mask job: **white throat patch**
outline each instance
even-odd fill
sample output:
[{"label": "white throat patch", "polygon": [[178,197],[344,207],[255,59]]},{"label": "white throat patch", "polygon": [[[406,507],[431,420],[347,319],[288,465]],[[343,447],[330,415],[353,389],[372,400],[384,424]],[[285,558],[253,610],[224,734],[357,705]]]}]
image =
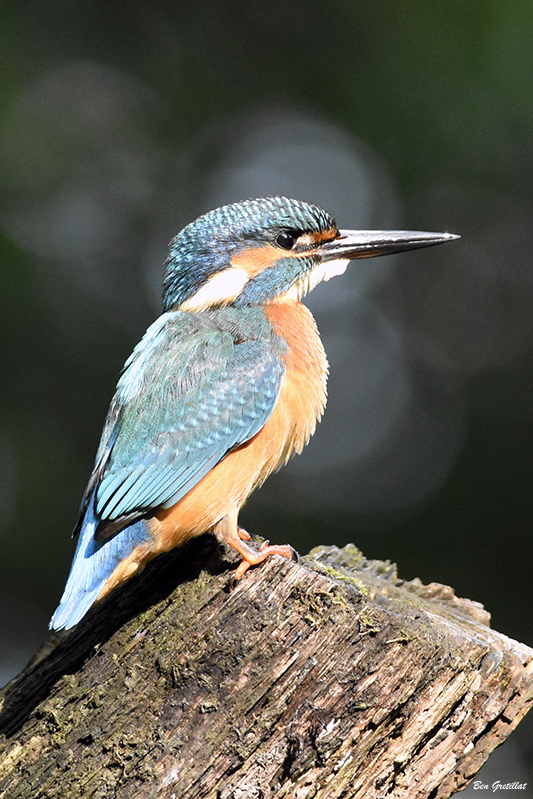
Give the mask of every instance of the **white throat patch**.
[{"label": "white throat patch", "polygon": [[334,277],[344,273],[351,259],[338,259],[321,263],[316,266],[309,272],[300,277],[282,297],[299,301],[321,282],[325,282]]}]

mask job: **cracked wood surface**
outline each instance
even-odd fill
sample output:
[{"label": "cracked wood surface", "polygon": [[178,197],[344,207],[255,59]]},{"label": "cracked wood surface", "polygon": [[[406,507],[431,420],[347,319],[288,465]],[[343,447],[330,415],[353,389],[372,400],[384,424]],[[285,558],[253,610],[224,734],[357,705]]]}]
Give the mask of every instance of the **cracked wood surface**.
[{"label": "cracked wood surface", "polygon": [[400,581],[392,564],[365,560],[355,547],[321,547],[297,565],[274,557],[229,589],[232,565],[223,559],[212,537],[203,537],[160,563],[95,608],[74,631],[43,651],[4,691],[0,728],[7,734],[0,746],[0,797],[8,799],[51,797],[213,799],[307,798],[448,797],[474,777],[492,750],[506,738],[526,712],[533,698],[533,650],[489,629],[487,614],[479,604],[457,598],[449,587]]}]

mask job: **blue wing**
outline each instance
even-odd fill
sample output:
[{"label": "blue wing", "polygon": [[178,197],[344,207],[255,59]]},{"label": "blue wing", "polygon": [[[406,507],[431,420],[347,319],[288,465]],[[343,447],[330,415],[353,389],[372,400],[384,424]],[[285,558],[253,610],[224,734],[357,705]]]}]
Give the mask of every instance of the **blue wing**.
[{"label": "blue wing", "polygon": [[127,362],[107,417],[95,464],[84,499],[78,527],[80,538],[64,595],[51,623],[54,629],[73,626],[86,612],[119,562],[130,554],[138,544],[149,539],[148,527],[142,519],[152,510],[173,505],[231,450],[256,435],[268,419],[276,403],[284,370],[281,346],[262,316],[243,328],[242,313],[232,316],[232,309],[195,315],[173,312],[162,315],[149,329]]},{"label": "blue wing", "polygon": [[189,491],[228,451],[253,437],[263,426],[273,410],[278,394],[284,366],[268,339],[240,340],[237,344],[233,332],[204,326],[190,330],[191,320],[178,312],[165,315],[151,328],[131,358],[119,383],[115,401],[120,409],[111,411],[116,420],[106,433],[105,458],[99,466],[99,479],[95,489],[95,514],[102,522],[119,520],[154,508],[171,506]]}]

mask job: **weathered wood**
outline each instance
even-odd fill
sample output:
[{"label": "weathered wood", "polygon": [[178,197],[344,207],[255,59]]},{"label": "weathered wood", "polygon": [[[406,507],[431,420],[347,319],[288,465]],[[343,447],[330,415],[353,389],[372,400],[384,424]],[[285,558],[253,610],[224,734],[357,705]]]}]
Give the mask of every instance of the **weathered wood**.
[{"label": "weathered wood", "polygon": [[[510,734],[533,700],[533,651],[489,629],[487,615],[479,604],[456,598],[449,587],[399,581],[391,564],[366,561],[355,547],[323,548],[296,565],[277,557],[251,571],[230,590],[231,565],[223,559],[209,536],[158,564],[93,611],[82,624],[21,674],[5,691],[0,723],[8,735],[0,746],[0,798],[85,797],[211,799],[378,797],[448,797],[474,777],[492,750]],[[154,574],[157,578],[158,602],[153,603]]]}]

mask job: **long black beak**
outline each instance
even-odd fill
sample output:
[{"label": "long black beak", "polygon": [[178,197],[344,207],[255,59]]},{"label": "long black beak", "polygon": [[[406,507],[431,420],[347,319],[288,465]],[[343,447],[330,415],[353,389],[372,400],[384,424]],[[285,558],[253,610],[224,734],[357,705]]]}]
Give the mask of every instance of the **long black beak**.
[{"label": "long black beak", "polygon": [[416,231],[361,231],[339,230],[339,237],[320,246],[323,261],[327,261],[339,259],[352,259],[365,258],[396,253],[413,249],[431,246],[460,238],[460,236],[448,233],[436,233]]}]

